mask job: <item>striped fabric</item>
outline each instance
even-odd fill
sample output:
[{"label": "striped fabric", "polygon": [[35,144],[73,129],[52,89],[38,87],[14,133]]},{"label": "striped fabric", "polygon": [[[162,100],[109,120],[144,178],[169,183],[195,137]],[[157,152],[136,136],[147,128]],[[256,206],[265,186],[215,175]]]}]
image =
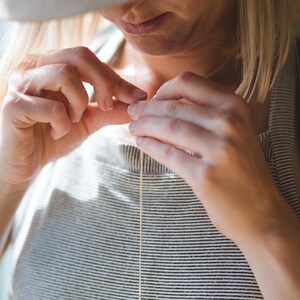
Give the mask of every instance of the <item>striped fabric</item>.
[{"label": "striped fabric", "polygon": [[[127,300],[138,299],[139,267],[139,150],[134,146],[121,143],[101,130],[93,135],[76,150],[69,155],[47,166],[42,172],[26,195],[23,203],[28,209],[24,220],[16,238],[15,265],[13,276],[11,294],[12,299],[24,300],[47,299],[51,300],[64,299],[110,299]],[[203,206],[183,180],[146,155],[143,184],[143,200],[144,204],[142,274],[142,299],[262,299],[262,295],[251,270],[243,255],[237,247],[214,228]],[[269,125],[269,130],[258,137],[275,180],[287,200],[300,217],[300,203],[293,172],[293,153],[295,145],[295,122],[296,68],[294,55],[291,54],[282,73],[278,79],[272,94]]]}]

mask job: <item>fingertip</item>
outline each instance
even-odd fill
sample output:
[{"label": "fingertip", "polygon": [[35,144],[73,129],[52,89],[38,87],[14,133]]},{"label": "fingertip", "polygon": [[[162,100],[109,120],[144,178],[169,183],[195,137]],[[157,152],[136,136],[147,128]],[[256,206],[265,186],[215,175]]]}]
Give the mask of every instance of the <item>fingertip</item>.
[{"label": "fingertip", "polygon": [[74,116],[76,117],[72,120],[72,123],[76,123],[80,122],[81,118],[82,118],[83,112],[80,113],[76,115],[78,116]]},{"label": "fingertip", "polygon": [[67,112],[70,119],[72,123],[78,123],[80,120],[83,112],[78,112],[78,110],[76,110],[76,108],[72,105],[70,103],[68,109],[67,107]]},{"label": "fingertip", "polygon": [[136,116],[137,104],[135,103],[131,104],[127,107],[127,112],[131,118],[134,118]]},{"label": "fingertip", "polygon": [[147,100],[148,96],[147,92],[144,91],[140,89],[133,85],[126,82],[126,85],[123,81],[123,84],[118,86],[118,87],[115,91],[115,92],[114,96],[118,99],[124,103],[130,104],[135,102],[138,101],[143,101]]},{"label": "fingertip", "polygon": [[109,110],[113,110],[114,106],[113,99],[111,96],[107,98],[106,101],[106,109]]},{"label": "fingertip", "polygon": [[144,91],[140,89],[133,89],[131,92],[132,96],[135,98],[139,101],[146,100],[148,96],[147,92]]},{"label": "fingertip", "polygon": [[59,131],[55,129],[52,127],[50,131],[50,133],[51,137],[55,140],[58,140],[64,137],[65,136],[71,131],[72,127],[71,122],[68,127],[67,125],[65,129],[66,130],[61,130]]},{"label": "fingertip", "polygon": [[65,135],[57,131],[52,128],[50,132],[51,137],[55,140],[58,140],[64,136]]},{"label": "fingertip", "polygon": [[107,111],[106,102],[108,101],[105,99],[97,99],[96,101],[98,106],[100,110],[105,111]]}]

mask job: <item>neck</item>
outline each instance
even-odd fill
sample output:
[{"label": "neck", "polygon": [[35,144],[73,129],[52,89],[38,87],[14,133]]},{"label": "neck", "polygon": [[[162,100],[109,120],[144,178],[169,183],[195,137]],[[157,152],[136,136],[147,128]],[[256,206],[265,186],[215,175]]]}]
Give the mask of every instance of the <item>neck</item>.
[{"label": "neck", "polygon": [[240,80],[241,69],[237,57],[236,40],[231,39],[233,35],[232,26],[229,28],[219,29],[212,33],[205,39],[183,51],[163,56],[155,55],[148,55],[139,51],[126,42],[121,60],[123,64],[117,67],[121,69],[126,67],[126,69],[139,74],[138,78],[143,86],[142,80],[155,82],[155,88],[184,72],[188,71],[193,72],[203,77],[211,79],[229,89],[233,91],[237,88]]}]

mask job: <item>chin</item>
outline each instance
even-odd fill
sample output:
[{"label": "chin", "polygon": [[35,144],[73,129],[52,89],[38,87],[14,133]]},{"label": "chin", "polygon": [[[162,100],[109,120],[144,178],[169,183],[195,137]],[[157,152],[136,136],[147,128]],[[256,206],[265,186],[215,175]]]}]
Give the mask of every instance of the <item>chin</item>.
[{"label": "chin", "polygon": [[141,37],[126,37],[126,39],[130,44],[133,47],[140,52],[141,52],[148,55],[159,56],[169,55],[178,52],[179,48],[178,50],[175,43],[169,40],[164,40],[160,38],[154,37],[147,37],[143,36]]}]

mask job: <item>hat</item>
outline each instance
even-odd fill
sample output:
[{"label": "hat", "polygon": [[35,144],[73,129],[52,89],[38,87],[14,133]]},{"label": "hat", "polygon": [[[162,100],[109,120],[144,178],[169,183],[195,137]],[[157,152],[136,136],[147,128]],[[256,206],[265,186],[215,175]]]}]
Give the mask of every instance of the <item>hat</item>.
[{"label": "hat", "polygon": [[111,6],[124,3],[129,1],[123,0],[0,0],[0,19],[12,20],[29,21],[52,19],[57,18],[79,14],[94,10],[101,9]]}]

